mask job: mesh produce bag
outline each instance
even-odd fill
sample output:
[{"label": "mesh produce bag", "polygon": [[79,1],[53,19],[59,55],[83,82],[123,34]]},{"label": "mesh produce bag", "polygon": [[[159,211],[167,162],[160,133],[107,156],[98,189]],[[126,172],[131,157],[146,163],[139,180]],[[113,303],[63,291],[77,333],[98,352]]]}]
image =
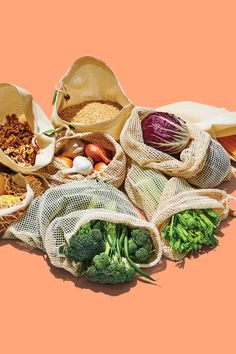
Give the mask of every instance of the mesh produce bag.
[{"label": "mesh produce bag", "polygon": [[161,259],[162,249],[159,234],[155,226],[148,222],[139,219],[137,214],[133,206],[122,192],[108,184],[103,182],[91,181],[75,182],[58,186],[47,190],[42,196],[34,200],[22,218],[16,223],[8,228],[7,233],[7,237],[16,237],[21,240],[34,247],[38,247],[47,253],[52,264],[57,267],[65,269],[78,277],[81,264],[72,262],[60,254],[60,249],[68,243],[71,236],[79,230],[80,226],[91,220],[105,220],[116,223],[122,223],[130,226],[144,228],[148,230],[151,234],[155,250],[155,253],[149,264],[142,264],[141,267],[149,267],[154,265]]},{"label": "mesh produce bag", "polygon": [[186,181],[174,177],[169,180],[159,172],[156,172],[150,169],[143,169],[136,165],[133,165],[128,172],[125,184],[125,189],[129,197],[133,203],[144,211],[147,217],[159,230],[163,244],[163,254],[168,258],[175,260],[181,260],[186,254],[176,252],[170,248],[164,238],[163,231],[164,227],[169,223],[171,216],[186,210],[197,209],[212,209],[220,216],[222,220],[227,217],[229,210],[229,197],[224,191],[216,189],[205,189],[197,190],[191,187]]},{"label": "mesh produce bag", "polygon": [[[56,144],[55,153],[57,156],[70,141],[86,143],[95,143],[100,145],[104,148],[110,150],[114,156],[105,170],[95,171],[91,174],[87,176],[84,176],[78,173],[74,174],[64,174],[63,170],[67,167],[56,155],[50,164],[39,171],[37,173],[40,177],[47,181],[50,186],[55,186],[64,183],[82,180],[98,179],[102,181],[108,181],[113,184],[117,188],[121,186],[124,180],[126,171],[126,157],[120,145],[109,135],[101,133],[79,133],[75,134],[69,129],[60,132]],[[62,136],[64,132],[65,136]]]},{"label": "mesh produce bag", "polygon": [[34,197],[34,193],[30,185],[26,179],[22,175],[18,174],[14,175],[10,175],[5,173],[1,173],[1,176],[3,176],[5,181],[5,189],[6,195],[0,196],[0,237],[5,237],[4,233],[9,225],[19,219],[26,209]]},{"label": "mesh produce bag", "polygon": [[132,110],[130,118],[127,121],[122,131],[120,140],[123,148],[129,157],[141,167],[151,168],[157,171],[160,171],[167,175],[180,178],[185,179],[192,184],[204,188],[213,188],[218,185],[223,181],[231,179],[232,173],[230,159],[222,146],[217,142],[211,138],[209,134],[196,127],[188,126],[191,136],[190,141],[186,148],[181,151],[179,160],[172,156],[145,144],[143,138],[141,124],[142,119],[147,115],[155,111],[154,109],[137,107]]},{"label": "mesh produce bag", "polygon": [[[92,57],[82,57],[75,61],[66,73],[60,83],[60,88],[56,92],[56,98],[54,104],[52,115],[52,121],[55,126],[67,125],[72,124],[78,132],[99,132],[106,133],[112,136],[117,140],[119,140],[120,132],[133,107],[132,103],[127,97],[123,91],[116,77],[109,67],[104,62]],[[81,108],[81,104],[93,101],[109,101],[119,105],[120,109],[115,116],[110,119],[102,121],[90,123],[75,121],[77,122],[71,122],[70,120],[76,113]]]},{"label": "mesh produce bag", "polygon": [[[54,128],[42,110],[34,101],[32,96],[26,91],[21,88],[11,84],[1,83],[0,86],[0,125],[4,125],[6,122],[6,117],[9,116],[15,115],[17,120],[28,125],[34,137],[34,146],[37,141],[37,151],[34,164],[32,165],[16,162],[18,157],[20,162],[22,157],[25,157],[26,151],[31,151],[33,147],[22,146],[23,142],[19,146],[16,144],[22,135],[22,140],[26,139],[26,133],[21,131],[21,129],[17,128],[6,129],[7,133],[8,133],[6,137],[2,137],[3,127],[0,126],[0,135],[3,143],[9,144],[9,148],[3,151],[3,146],[0,147],[0,163],[8,167],[12,170],[26,174],[31,173],[47,165],[51,160],[54,154],[54,149],[55,139],[44,135],[42,132]],[[8,157],[15,152],[16,154],[15,161],[12,157]]]}]

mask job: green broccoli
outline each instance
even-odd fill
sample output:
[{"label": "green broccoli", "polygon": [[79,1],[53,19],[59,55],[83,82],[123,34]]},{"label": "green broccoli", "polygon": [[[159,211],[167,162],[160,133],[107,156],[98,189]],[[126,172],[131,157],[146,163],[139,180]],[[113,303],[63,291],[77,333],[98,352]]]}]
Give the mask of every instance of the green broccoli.
[{"label": "green broccoli", "polygon": [[146,248],[142,247],[138,249],[135,254],[135,258],[141,263],[143,263],[147,261],[150,256],[149,253]]},{"label": "green broccoli", "polygon": [[131,232],[131,236],[134,240],[137,246],[141,246],[145,245],[148,240],[150,239],[150,235],[148,231],[144,229],[133,229]]},{"label": "green broccoli", "polygon": [[106,250],[102,253],[95,256],[91,264],[83,274],[91,281],[98,282],[104,284],[112,284],[126,282],[134,280],[135,276],[135,270],[125,264],[121,258],[115,253],[113,253],[113,246],[108,241],[106,244]]},{"label": "green broccoli", "polygon": [[89,224],[85,224],[80,229],[77,234],[73,235],[70,239],[69,245],[65,251],[65,255],[71,260],[76,262],[91,261],[95,255],[99,254],[105,250],[105,246],[104,237],[102,233],[99,229],[91,229]]},{"label": "green broccoli", "polygon": [[138,247],[132,238],[130,240],[129,238],[128,246],[129,254],[132,255],[136,253],[138,249]]},{"label": "green broccoli", "polygon": [[141,229],[133,229],[130,234],[130,238],[128,242],[128,250],[131,258],[136,262],[140,263],[144,263],[148,261],[153,254],[154,252],[153,244],[151,239],[150,234],[147,230]]},{"label": "green broccoli", "polygon": [[137,273],[151,280],[155,280],[137,266],[134,262],[145,263],[153,252],[153,245],[149,234],[146,230],[138,229],[133,230],[122,224],[117,224],[105,221],[97,220],[93,220],[80,227],[79,231],[70,238],[69,245],[64,249],[64,253],[71,261],[82,262],[80,275],[86,276],[89,280],[105,284],[112,284],[132,281]]}]

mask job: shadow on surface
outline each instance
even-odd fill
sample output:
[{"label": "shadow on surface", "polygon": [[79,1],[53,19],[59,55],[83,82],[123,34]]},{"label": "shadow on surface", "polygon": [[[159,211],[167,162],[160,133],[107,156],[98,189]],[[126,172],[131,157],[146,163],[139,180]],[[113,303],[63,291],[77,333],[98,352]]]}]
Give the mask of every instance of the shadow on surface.
[{"label": "shadow on surface", "polygon": [[54,267],[51,263],[47,255],[40,250],[33,248],[25,243],[21,241],[17,240],[0,240],[0,246],[10,245],[18,250],[23,251],[43,257],[47,263],[49,267],[50,272],[59,280],[72,282],[75,286],[77,288],[81,290],[86,289],[90,290],[97,293],[103,293],[107,295],[113,296],[117,296],[121,294],[129,292],[131,288],[135,286],[137,283],[139,281],[148,285],[156,286],[160,286],[158,282],[157,273],[162,271],[166,269],[166,260],[162,259],[157,265],[149,269],[144,269],[145,272],[152,276],[155,274],[154,278],[157,280],[156,282],[152,282],[145,278],[139,277],[132,282],[111,285],[107,284],[105,285],[91,282],[84,278],[79,279],[63,269]]}]

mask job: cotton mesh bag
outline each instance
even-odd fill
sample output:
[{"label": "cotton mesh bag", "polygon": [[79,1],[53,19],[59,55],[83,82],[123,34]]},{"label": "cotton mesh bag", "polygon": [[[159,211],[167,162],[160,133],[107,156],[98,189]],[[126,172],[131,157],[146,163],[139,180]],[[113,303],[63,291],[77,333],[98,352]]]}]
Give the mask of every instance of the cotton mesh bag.
[{"label": "cotton mesh bag", "polygon": [[188,125],[190,136],[189,144],[182,150],[178,160],[174,155],[170,155],[145,144],[144,142],[141,124],[143,117],[158,110],[140,107],[133,108],[133,110],[122,131],[120,139],[121,145],[128,156],[141,167],[150,168],[163,173],[172,177],[178,177],[186,180],[190,183],[201,188],[214,188],[222,182],[230,179],[232,175],[232,170],[229,156],[222,146],[216,141],[212,139],[209,134],[196,127]]},{"label": "cotton mesh bag", "polygon": [[79,275],[81,264],[69,261],[68,258],[62,255],[60,250],[69,243],[71,236],[77,232],[81,226],[91,220],[105,220],[115,223],[122,223],[132,227],[145,228],[150,232],[155,250],[155,253],[148,264],[141,264],[140,267],[150,267],[156,264],[161,259],[162,249],[159,234],[154,225],[139,218],[133,206],[122,192],[107,183],[94,181],[88,181],[84,182],[75,182],[58,186],[53,188],[49,188],[42,196],[35,199],[30,206],[22,218],[16,223],[7,229],[7,237],[16,237],[25,242],[31,246],[39,248],[46,252],[52,264],[57,267],[63,268],[77,276]]},{"label": "cotton mesh bag", "polygon": [[5,194],[0,196],[0,237],[6,238],[4,234],[8,226],[13,223],[17,221],[22,215],[27,208],[34,197],[34,193],[30,185],[26,179],[20,174],[11,175],[6,173],[0,173],[4,180],[4,184]]},{"label": "cotton mesh bag", "polygon": [[[51,160],[54,154],[55,139],[51,137],[44,135],[43,132],[53,128],[52,124],[46,116],[39,105],[34,100],[31,94],[19,87],[15,85],[4,83],[0,83],[0,136],[1,140],[0,155],[0,163],[8,167],[12,170],[20,173],[29,174],[47,165]],[[26,139],[26,132],[23,137],[21,131],[22,127],[15,127],[17,121],[28,126],[33,134],[32,145],[27,145],[23,146],[23,140]],[[28,164],[21,159],[26,158],[26,154],[30,155],[34,154],[35,158],[32,160],[32,164]],[[15,126],[2,128],[5,124],[9,124],[9,121],[15,122]],[[22,136],[21,145],[16,147],[16,144],[21,136]],[[36,154],[33,150],[37,146]],[[3,144],[6,145],[3,151]],[[2,135],[4,131],[6,134]]]},{"label": "cotton mesh bag", "polygon": [[[67,71],[61,80],[58,88],[55,93],[55,98],[52,115],[52,121],[55,127],[59,127],[63,125],[73,125],[77,132],[100,132],[109,134],[118,140],[120,135],[121,130],[133,107],[132,103],[124,93],[116,77],[112,71],[104,62],[92,57],[83,57],[76,60]],[[103,104],[112,110],[112,116],[109,111],[104,113],[101,121],[95,119],[99,114],[97,106]],[[76,118],[82,111],[88,109],[84,106],[88,103],[91,107],[91,111],[86,113],[87,121]],[[108,105],[109,101],[113,105]]]},{"label": "cotton mesh bag", "polygon": [[[71,130],[62,130],[57,137],[55,151],[55,155],[53,158],[51,163],[39,171],[38,171],[37,175],[46,180],[49,186],[56,186],[63,183],[67,183],[75,181],[82,181],[94,179],[109,182],[114,186],[118,188],[121,186],[124,180],[126,171],[126,157],[124,152],[120,145],[115,140],[115,139],[107,134],[99,133],[75,133]],[[64,173],[66,166],[58,156],[63,153],[63,148],[71,143],[76,143],[83,146],[89,143],[94,143],[102,146],[103,148],[108,150],[112,153],[113,157],[111,161],[104,170],[96,171],[86,177],[79,173],[69,174]]]},{"label": "cotton mesh bag", "polygon": [[229,197],[226,192],[218,189],[201,189],[197,190],[192,187],[184,180],[174,177],[169,180],[162,174],[151,169],[141,168],[137,165],[134,165],[129,169],[125,183],[125,189],[129,197],[133,203],[144,211],[149,221],[151,221],[159,230],[163,244],[163,255],[172,260],[180,260],[186,256],[186,253],[180,253],[175,251],[170,247],[164,237],[163,231],[165,227],[170,221],[172,216],[185,210],[198,209],[212,209],[220,216],[221,220],[225,219],[228,215],[229,211]]}]

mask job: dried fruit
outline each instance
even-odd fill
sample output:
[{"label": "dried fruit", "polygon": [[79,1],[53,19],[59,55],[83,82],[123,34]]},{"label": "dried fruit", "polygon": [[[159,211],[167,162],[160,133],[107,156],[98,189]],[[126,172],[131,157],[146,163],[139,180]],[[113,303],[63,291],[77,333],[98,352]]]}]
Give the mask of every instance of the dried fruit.
[{"label": "dried fruit", "polygon": [[36,156],[39,150],[39,147],[36,140],[34,135],[28,123],[29,122],[20,122],[18,117],[14,114],[6,116],[6,122],[1,126],[0,131],[0,144],[2,151],[18,164],[24,166],[33,166],[36,160]]}]

